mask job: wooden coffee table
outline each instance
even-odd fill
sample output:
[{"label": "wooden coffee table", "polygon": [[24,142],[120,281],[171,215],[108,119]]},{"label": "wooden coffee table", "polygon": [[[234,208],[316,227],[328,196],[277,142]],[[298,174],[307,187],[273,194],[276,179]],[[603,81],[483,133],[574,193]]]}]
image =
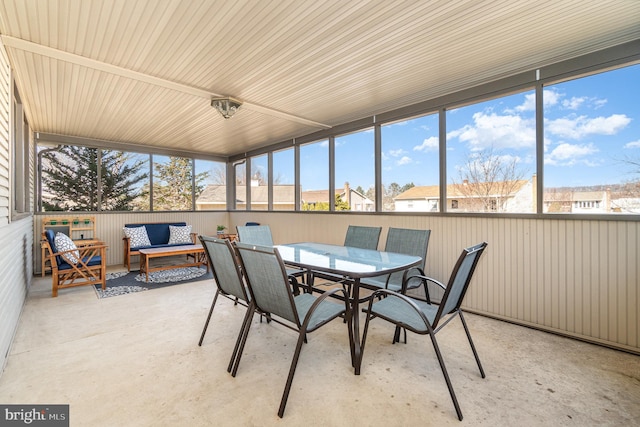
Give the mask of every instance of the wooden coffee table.
[{"label": "wooden coffee table", "polygon": [[[148,282],[150,272],[194,266],[201,267],[203,264],[207,266],[207,272],[209,271],[209,267],[206,261],[206,257],[203,246],[199,245],[184,245],[179,246],[156,248],[140,249],[140,274],[146,274],[146,282]],[[169,257],[179,255],[193,255],[195,261],[191,262],[187,261],[186,263],[154,267],[149,267],[149,260],[154,258]]]}]

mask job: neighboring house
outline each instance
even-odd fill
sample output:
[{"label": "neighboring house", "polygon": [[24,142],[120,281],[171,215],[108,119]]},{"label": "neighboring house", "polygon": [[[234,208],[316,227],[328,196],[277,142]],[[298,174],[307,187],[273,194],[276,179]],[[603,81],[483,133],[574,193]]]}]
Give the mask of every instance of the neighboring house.
[{"label": "neighboring house", "polygon": [[[461,184],[448,184],[446,190],[447,212],[517,212],[528,213],[535,212],[535,193],[534,189],[535,177],[530,181],[524,180],[497,182],[493,183],[470,183],[465,181]],[[394,201],[395,211],[406,212],[416,211],[425,212],[434,212],[438,211],[439,196],[440,186],[415,186],[395,197]]]},{"label": "neighboring house", "polygon": [[[608,213],[640,213],[640,192],[636,188],[622,185],[605,187],[601,186],[573,188],[546,188],[543,198],[543,213],[601,214]],[[535,174],[531,181],[518,180],[492,184],[496,188],[509,188],[511,191],[502,191],[506,196],[489,192],[485,183],[470,184],[468,183],[447,185],[447,212],[486,212],[535,213],[535,193],[536,179]],[[438,212],[439,186],[416,186],[394,197],[395,211]]]},{"label": "neighboring house", "polygon": [[544,196],[544,213],[585,213],[589,214],[612,213],[619,213],[623,214],[634,213],[640,213],[640,194],[632,188],[621,185],[613,185],[603,189],[603,186],[572,188],[554,188],[546,190]]},{"label": "neighboring house", "polygon": [[[196,210],[223,210],[227,209],[226,202],[226,185],[208,185],[200,195],[196,201]],[[273,210],[294,210],[295,202],[295,189],[294,185],[273,185]],[[251,210],[268,210],[268,187],[257,183],[252,182],[251,189]],[[242,210],[247,208],[246,186],[236,186],[236,208]]]},{"label": "neighboring house", "polygon": [[[349,183],[346,182],[344,188],[336,189],[334,194],[338,195],[345,202],[349,205],[351,211],[358,211],[373,212],[375,209],[375,203],[364,195],[350,187]],[[301,196],[301,203],[303,204],[314,205],[318,203],[329,203],[330,197],[329,190],[312,190],[308,191],[302,191]]]}]

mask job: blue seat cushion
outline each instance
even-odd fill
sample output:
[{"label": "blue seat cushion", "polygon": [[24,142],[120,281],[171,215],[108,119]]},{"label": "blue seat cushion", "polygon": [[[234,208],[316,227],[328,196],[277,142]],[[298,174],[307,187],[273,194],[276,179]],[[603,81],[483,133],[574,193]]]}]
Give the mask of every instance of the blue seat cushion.
[{"label": "blue seat cushion", "polygon": [[131,252],[139,251],[141,249],[157,248],[170,247],[176,247],[188,245],[192,245],[194,243],[190,242],[188,243],[168,244],[161,244],[149,246],[145,246],[133,248],[131,248]]},{"label": "blue seat cushion", "polygon": [[[83,262],[87,264],[87,266],[92,266],[101,265],[102,261],[100,256],[93,256],[87,263],[88,257],[83,257]],[[74,268],[71,265],[65,261],[63,262],[58,264],[58,269],[61,270],[66,270]],[[83,268],[82,264],[79,268]]]},{"label": "blue seat cushion", "polygon": [[[152,247],[162,247],[159,245],[165,245],[169,242],[170,234],[169,225],[176,226],[186,226],[186,222],[178,222],[174,223],[157,223],[125,224],[125,227],[138,227],[143,226],[146,228],[148,237]],[[143,248],[144,247],[137,247],[136,250]]]}]

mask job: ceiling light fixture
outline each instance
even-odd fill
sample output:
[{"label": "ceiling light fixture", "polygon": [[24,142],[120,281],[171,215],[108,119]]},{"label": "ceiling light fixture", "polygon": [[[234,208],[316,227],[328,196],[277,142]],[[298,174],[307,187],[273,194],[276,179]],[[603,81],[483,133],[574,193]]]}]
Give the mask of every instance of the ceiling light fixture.
[{"label": "ceiling light fixture", "polygon": [[233,98],[229,97],[223,97],[219,98],[211,98],[211,106],[215,108],[225,119],[231,118],[238,110],[242,104],[242,102]]}]

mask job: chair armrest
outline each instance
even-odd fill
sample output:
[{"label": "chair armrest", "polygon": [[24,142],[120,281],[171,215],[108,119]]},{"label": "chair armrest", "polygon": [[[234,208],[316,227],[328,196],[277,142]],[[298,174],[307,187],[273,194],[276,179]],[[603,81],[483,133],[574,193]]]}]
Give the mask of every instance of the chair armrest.
[{"label": "chair armrest", "polygon": [[77,247],[76,249],[72,249],[49,254],[49,256],[52,260],[52,265],[59,255],[64,259],[64,255],[78,251],[79,253],[79,258],[81,259],[88,256],[92,257],[95,256],[96,251],[100,251],[100,255],[104,255],[107,245],[103,243],[101,244],[88,245]]},{"label": "chair armrest", "polygon": [[[407,276],[403,282],[402,291],[403,295],[408,290],[412,289],[416,289],[423,285],[424,287],[426,302],[431,303],[429,291],[428,286],[429,283],[433,283],[439,287],[443,290],[446,290],[446,286],[441,282],[436,279],[426,276],[423,274],[419,274],[415,275]],[[419,284],[415,286],[408,286],[409,282],[414,279],[420,280]]]},{"label": "chair armrest", "polygon": [[198,240],[198,233],[192,232],[190,234],[192,241],[193,244],[196,244]]},{"label": "chair armrest", "polygon": [[337,293],[344,293],[345,315],[345,320],[350,320],[352,314],[349,301],[348,296],[346,292],[343,288],[334,288],[326,292],[316,299],[309,309],[306,315],[302,325],[303,329],[308,332],[311,332],[321,326],[323,324],[316,325],[316,327],[312,329],[308,329],[309,322],[313,315],[316,309],[328,298],[333,295]]},{"label": "chair armrest", "polygon": [[296,277],[291,275],[288,275],[288,279],[292,288],[292,293],[293,291],[294,296],[296,296],[300,294],[300,286],[298,281]]}]

